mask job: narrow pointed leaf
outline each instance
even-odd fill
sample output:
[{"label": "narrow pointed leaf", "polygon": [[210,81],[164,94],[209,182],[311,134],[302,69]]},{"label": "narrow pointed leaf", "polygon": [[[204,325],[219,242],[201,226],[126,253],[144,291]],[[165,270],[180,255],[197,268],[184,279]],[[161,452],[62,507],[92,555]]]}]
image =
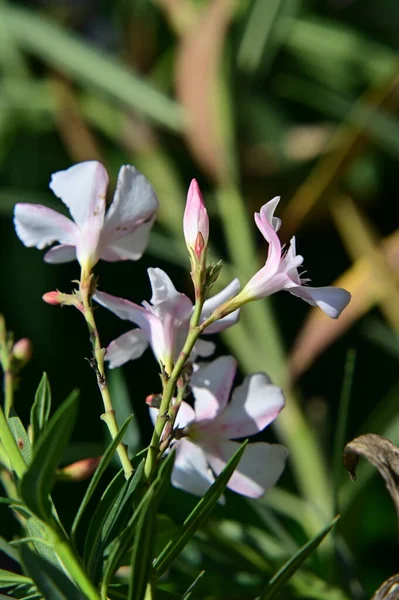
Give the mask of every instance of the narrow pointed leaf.
[{"label": "narrow pointed leaf", "polygon": [[31,408],[30,419],[32,431],[32,444],[36,443],[40,435],[40,434],[48,420],[50,415],[51,405],[51,391],[48,378],[46,373],[44,373],[37,389],[35,396],[35,400]]},{"label": "narrow pointed leaf", "polygon": [[0,536],[0,552],[2,552],[8,556],[10,558],[16,562],[19,562],[19,555],[17,551],[13,548],[7,540]]},{"label": "narrow pointed leaf", "polygon": [[19,448],[23,458],[26,464],[30,463],[32,457],[32,453],[31,444],[25,428],[12,407],[8,418],[8,422],[10,429]]},{"label": "narrow pointed leaf", "polygon": [[53,565],[32,551],[28,546],[24,545],[20,550],[22,562],[26,570],[31,576],[37,587],[44,597],[53,600],[84,600],[84,597],[78,589],[67,576]]},{"label": "narrow pointed leaf", "polygon": [[282,588],[301,566],[306,559],[313,553],[334,526],[340,517],[338,514],[328,526],[327,526],[316,536],[306,544],[299,549],[297,553],[292,556],[290,560],[286,562],[272,578],[263,592],[256,600],[270,600],[275,597],[280,592]]},{"label": "narrow pointed leaf", "polygon": [[53,484],[55,471],[62,456],[63,451],[69,440],[76,417],[78,392],[73,392],[59,408],[44,429],[38,443],[36,444],[32,461],[20,484],[20,493],[27,506],[44,521],[48,521],[51,515],[51,503],[49,497]]},{"label": "narrow pointed leaf", "polygon": [[184,522],[182,526],[156,559],[154,566],[159,576],[163,574],[201,526],[212,510],[225,490],[228,483],[241,458],[248,442],[244,442],[227,464],[215,481]]},{"label": "narrow pointed leaf", "polygon": [[82,516],[105,470],[109,464],[115,452],[117,447],[122,440],[131,418],[130,416],[121,427],[118,434],[108,447],[91,480],[79,508],[71,528],[71,535],[74,540],[74,538]]},{"label": "narrow pointed leaf", "polygon": [[[111,396],[114,400],[114,407],[117,419],[120,422],[125,421],[128,417],[132,415],[132,407],[126,383],[121,369],[112,369],[108,377],[108,380]],[[127,445],[130,453],[134,454],[139,447],[140,443],[140,433],[136,419],[130,419],[126,432],[124,441]]]},{"label": "narrow pointed leaf", "polygon": [[199,573],[199,574],[186,591],[183,595],[181,600],[189,600],[192,594],[192,592],[200,579],[204,576],[205,572],[205,570],[204,570]]},{"label": "narrow pointed leaf", "polygon": [[32,585],[32,580],[26,576],[15,573],[2,569],[0,569],[0,587],[7,586],[10,584],[12,585],[27,584]]}]

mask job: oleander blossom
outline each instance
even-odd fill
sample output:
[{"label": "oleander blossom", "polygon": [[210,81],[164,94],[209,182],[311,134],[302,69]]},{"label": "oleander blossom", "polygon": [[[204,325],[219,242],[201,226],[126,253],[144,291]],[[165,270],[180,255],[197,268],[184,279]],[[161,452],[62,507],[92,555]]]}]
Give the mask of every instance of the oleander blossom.
[{"label": "oleander blossom", "polygon": [[49,263],[63,263],[77,259],[84,270],[89,272],[100,259],[111,262],[123,260],[138,260],[142,255],[146,247],[155,212],[159,204],[156,196],[148,180],[133,167],[128,165],[122,166],[119,172],[115,194],[112,203],[106,213],[106,194],[108,183],[108,175],[103,165],[96,161],[87,161],[75,165],[66,170],[54,173],[51,180],[50,187],[54,193],[68,207],[72,220],[48,207],[36,204],[19,203],[15,206],[14,221],[17,234],[26,246],[42,249],[54,243],[60,242],[45,254],[44,260]]},{"label": "oleander blossom", "polygon": [[188,249],[194,251],[198,258],[201,253],[197,247],[198,241],[198,234],[200,234],[202,244],[205,248],[208,242],[209,234],[209,220],[200,189],[196,180],[193,179],[189,187],[183,221],[183,228],[186,245]]},{"label": "oleander blossom", "polygon": [[[97,302],[110,310],[120,318],[134,322],[139,327],[122,335],[108,345],[105,359],[109,362],[111,368],[117,367],[130,360],[139,358],[150,344],[156,358],[168,371],[182,348],[188,333],[190,320],[193,310],[193,305],[191,301],[185,294],[177,292],[172,282],[166,273],[158,268],[149,268],[148,273],[152,289],[152,297],[149,303],[144,301],[141,306],[127,300],[113,296],[104,292],[98,292],[93,296]],[[219,293],[205,301],[201,315],[201,322],[207,319],[215,309],[239,291],[239,280],[235,279]],[[206,329],[204,333],[209,334],[218,332],[238,322],[239,311],[237,310],[227,316],[215,322]],[[214,350],[214,343],[198,338],[191,354],[192,361],[197,356],[210,356]]]},{"label": "oleander blossom", "polygon": [[307,285],[309,280],[301,278],[297,268],[303,264],[303,257],[296,254],[295,236],[292,238],[290,244],[285,251],[277,234],[281,224],[281,220],[273,215],[280,200],[280,197],[276,197],[261,207],[260,212],[254,215],[256,225],[269,245],[267,260],[264,266],[250,279],[236,299],[237,305],[268,296],[282,290],[286,290],[292,294],[301,298],[311,305],[320,307],[329,317],[336,319],[348,304],[351,297],[349,292],[343,289],[334,287],[311,287]]},{"label": "oleander blossom", "polygon": [[[235,388],[228,403],[237,365],[234,358],[230,356],[223,356],[203,366],[193,373],[191,380],[191,387],[194,398],[194,409],[183,400],[177,416],[176,426],[185,437],[175,440],[172,445],[176,452],[176,456],[171,479],[173,486],[202,497],[239,447],[239,443],[231,440],[250,437],[265,429],[277,416],[284,406],[284,397],[281,388],[273,385],[265,373],[257,373],[247,377],[241,385]],[[247,445],[241,460],[228,483],[227,487],[240,494],[254,498],[260,498],[277,482],[284,468],[288,453],[285,447],[277,444],[270,444],[263,442],[256,442]],[[151,419],[155,422],[158,410],[150,408]]]}]

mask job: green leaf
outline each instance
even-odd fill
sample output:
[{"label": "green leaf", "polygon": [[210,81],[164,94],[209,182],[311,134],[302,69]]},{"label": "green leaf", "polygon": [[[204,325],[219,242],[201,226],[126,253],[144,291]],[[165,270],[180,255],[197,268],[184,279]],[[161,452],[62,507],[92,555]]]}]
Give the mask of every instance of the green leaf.
[{"label": "green leaf", "polygon": [[16,442],[19,448],[23,458],[26,464],[30,463],[32,456],[32,450],[30,441],[26,431],[21,421],[15,412],[13,408],[11,408],[9,416],[7,420],[11,431]]},{"label": "green leaf", "polygon": [[0,587],[11,585],[26,584],[32,585],[32,580],[26,576],[15,573],[2,569],[0,569]]},{"label": "green leaf", "polygon": [[76,417],[78,392],[74,391],[62,404],[45,427],[35,447],[33,459],[22,479],[19,487],[21,497],[29,508],[44,521],[49,521],[51,514],[51,504],[49,496],[54,480],[54,474],[62,455],[63,451],[69,440]]},{"label": "green leaf", "polygon": [[131,418],[130,416],[121,427],[118,434],[108,447],[92,478],[91,479],[83,499],[80,505],[71,528],[71,535],[72,539],[75,539],[77,529],[79,525],[82,516],[105,470],[109,464],[117,447],[122,440]]},{"label": "green leaf", "polygon": [[53,565],[34,552],[26,545],[23,545],[20,550],[21,558],[25,569],[32,578],[40,592],[43,594],[44,598],[48,598],[52,600],[84,600],[84,597],[68,577]]},{"label": "green leaf", "polygon": [[45,426],[50,416],[51,404],[51,391],[48,378],[46,373],[43,373],[43,375],[36,392],[35,396],[35,400],[32,406],[30,416],[30,420],[32,431],[32,444],[35,444],[39,438],[40,434]]},{"label": "green leaf", "polygon": [[183,595],[181,599],[182,600],[189,600],[192,594],[192,592],[200,579],[202,578],[205,573],[205,570],[204,570],[199,573],[199,574],[186,591]]},{"label": "green leaf", "polygon": [[62,28],[53,20],[47,19],[44,15],[9,4],[1,4],[0,18],[5,24],[18,46],[40,58],[53,67],[73,76],[80,83],[103,91],[129,108],[137,111],[171,130],[178,131],[182,129],[183,121],[182,109],[175,102],[140,78],[130,69],[114,58],[109,56],[98,47],[92,46]]},{"label": "green leaf", "polygon": [[[108,384],[110,389],[110,393],[113,400],[114,408],[118,422],[124,421],[132,415],[132,407],[126,383],[121,369],[112,369],[108,376]],[[131,419],[127,428],[124,440],[128,447],[130,454],[134,454],[140,444],[140,434],[136,419]]]},{"label": "green leaf", "polygon": [[35,542],[35,548],[38,553],[41,557],[47,561],[52,563],[55,567],[60,568],[60,563],[57,556],[52,548],[50,548],[46,542],[45,536],[45,532],[42,523],[38,519],[30,514],[27,519],[24,527],[29,535],[38,539],[43,537],[43,542]]},{"label": "green leaf", "polygon": [[162,462],[155,480],[147,490],[142,498],[133,515],[127,524],[124,531],[113,541],[109,548],[109,555],[104,567],[103,577],[101,587],[102,598],[105,598],[107,594],[107,589],[113,575],[118,567],[123,556],[125,556],[132,544],[139,518],[142,512],[146,507],[154,492],[159,500],[169,484],[174,461],[174,452],[172,451]]},{"label": "green leaf", "polygon": [[180,553],[206,519],[219,500],[225,489],[229,480],[238,464],[246,447],[247,443],[245,441],[232,457],[215,481],[184,522],[182,526],[165,547],[156,560],[154,564],[158,576],[162,575],[169,567],[173,561]]},{"label": "green leaf", "polygon": [[7,540],[0,536],[0,552],[2,552],[8,556],[10,558],[16,562],[19,562],[19,555],[17,551],[13,548]]},{"label": "green leaf", "polygon": [[290,560],[286,562],[272,578],[269,582],[266,588],[256,600],[269,600],[276,597],[282,588],[301,566],[306,559],[312,554],[334,526],[340,517],[338,514],[328,526],[327,526],[316,536],[295,553]]}]

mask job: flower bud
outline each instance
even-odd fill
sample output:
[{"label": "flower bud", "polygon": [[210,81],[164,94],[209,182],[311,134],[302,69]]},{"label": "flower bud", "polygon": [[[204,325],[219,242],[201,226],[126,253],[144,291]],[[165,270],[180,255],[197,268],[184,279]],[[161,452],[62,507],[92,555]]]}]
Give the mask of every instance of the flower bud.
[{"label": "flower bud", "polygon": [[59,480],[70,481],[83,481],[91,477],[94,472],[97,468],[100,462],[102,457],[90,457],[73,463],[61,469],[57,472],[57,476]]},{"label": "flower bud", "polygon": [[32,346],[30,340],[26,338],[22,338],[13,346],[12,353],[13,358],[17,361],[19,369],[25,365],[30,361],[32,354]]},{"label": "flower bud", "polygon": [[193,179],[189,188],[183,222],[183,226],[185,241],[188,249],[194,251],[198,259],[206,247],[208,242],[209,232],[209,221],[207,211],[205,207],[200,189],[196,180]]}]

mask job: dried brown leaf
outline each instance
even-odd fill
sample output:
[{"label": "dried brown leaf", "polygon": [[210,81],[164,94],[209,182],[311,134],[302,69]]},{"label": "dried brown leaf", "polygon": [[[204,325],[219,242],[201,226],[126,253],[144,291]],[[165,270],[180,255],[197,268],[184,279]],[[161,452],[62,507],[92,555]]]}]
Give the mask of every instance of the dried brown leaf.
[{"label": "dried brown leaf", "polygon": [[385,581],[375,593],[370,600],[399,600],[399,574],[396,574]]},{"label": "dried brown leaf", "polygon": [[[289,364],[291,375],[295,379],[309,368],[318,356],[358,320],[379,302],[387,292],[379,284],[379,279],[374,277],[374,269],[368,259],[364,258],[357,260],[350,269],[333,284],[345,288],[353,295],[350,303],[338,320],[330,319],[318,309],[312,309],[297,337],[292,349]],[[381,242],[381,252],[396,281],[399,281],[399,229]]]},{"label": "dried brown leaf", "polygon": [[397,515],[399,521],[399,448],[389,440],[376,434],[366,434],[358,437],[347,444],[344,449],[343,458],[344,466],[347,469],[352,480],[356,480],[356,467],[360,456],[364,457],[376,467],[383,478],[387,488],[395,505]]},{"label": "dried brown leaf", "polygon": [[218,86],[220,75],[220,62],[224,41],[231,18],[235,4],[234,0],[215,0],[210,2],[203,15],[188,28],[182,37],[177,55],[176,74],[176,85],[177,95],[186,112],[187,120],[185,133],[187,141],[194,155],[203,169],[218,182],[227,170],[226,155],[221,132],[221,128],[218,92]]}]

